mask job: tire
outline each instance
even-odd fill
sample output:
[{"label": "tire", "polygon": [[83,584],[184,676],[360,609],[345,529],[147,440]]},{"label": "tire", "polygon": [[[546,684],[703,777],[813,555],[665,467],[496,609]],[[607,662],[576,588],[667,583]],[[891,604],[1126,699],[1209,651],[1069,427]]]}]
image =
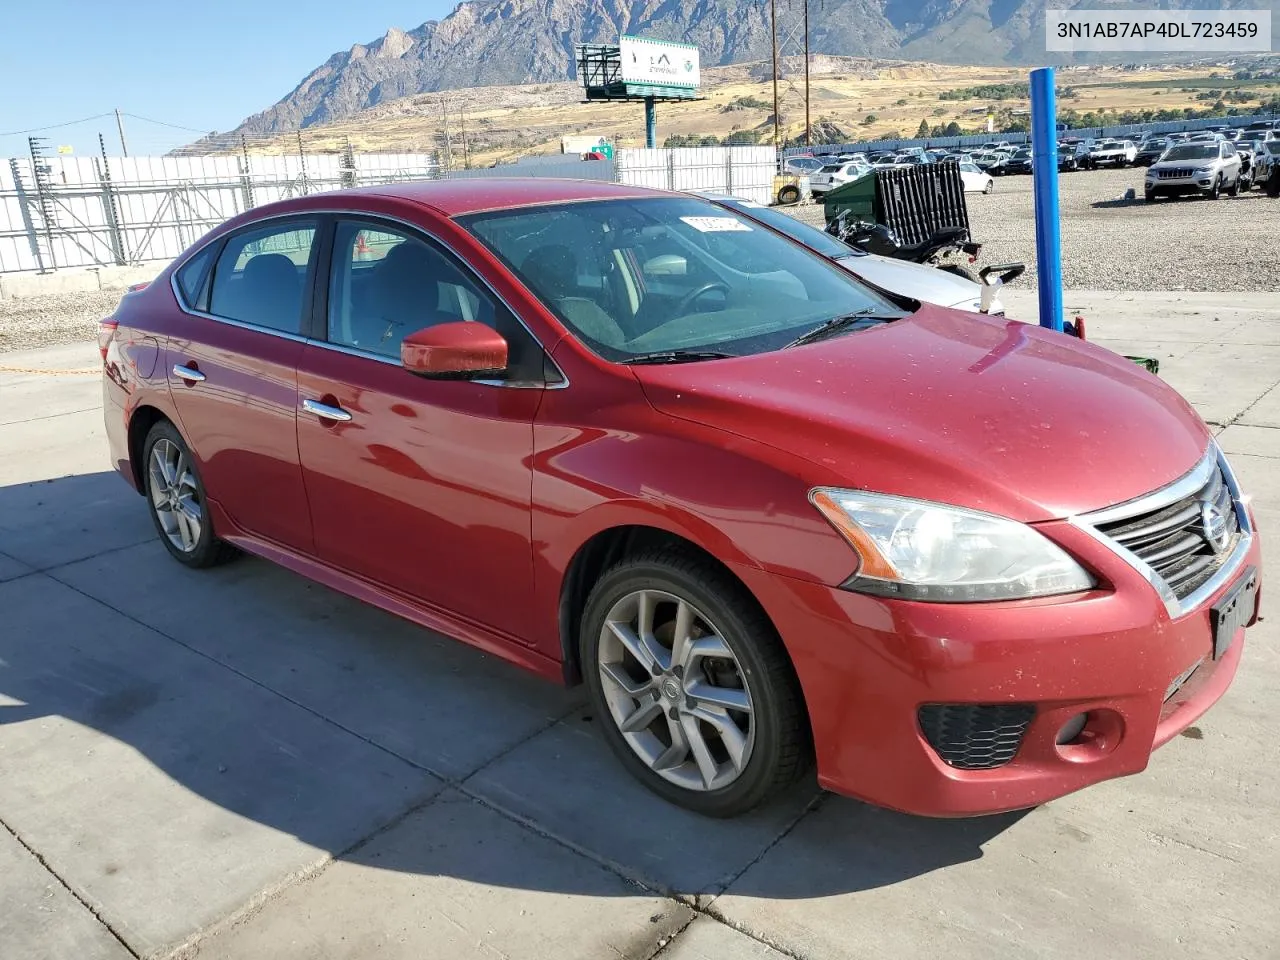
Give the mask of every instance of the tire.
[{"label": "tire", "polygon": [[964,265],[951,263],[942,263],[937,266],[937,269],[962,277],[975,283],[979,283],[980,279],[974,271]]},{"label": "tire", "polygon": [[778,203],[782,205],[791,205],[799,202],[801,198],[801,193],[798,187],[794,185],[785,185],[779,191],[777,197]]},{"label": "tire", "polygon": [[982,192],[986,195],[992,194],[994,190],[994,178],[989,178]]},{"label": "tire", "polygon": [[1153,203],[1157,200],[1156,194],[1151,191],[1144,191],[1144,198],[1145,202],[1149,203]]},{"label": "tire", "polygon": [[172,556],[184,565],[194,568],[207,568],[227,562],[239,554],[235,548],[217,539],[209,520],[203,483],[188,446],[176,428],[168,420],[160,420],[150,430],[144,442],[142,471],[149,512],[162,542]]},{"label": "tire", "polygon": [[1240,181],[1238,177],[1227,189],[1227,194],[1231,197],[1235,197],[1239,196],[1240,190]]},{"label": "tire", "polygon": [[1222,189],[1222,179],[1220,174],[1215,180],[1212,189],[1206,196],[1209,200],[1220,200]]},{"label": "tire", "polygon": [[[709,817],[733,817],[756,807],[798,779],[809,766],[812,750],[803,700],[792,665],[771,622],[746,590],[725,571],[702,557],[674,548],[662,548],[625,558],[604,573],[591,591],[582,620],[579,644],[588,697],[607,743],[624,767],[645,786],[668,801]],[[683,609],[692,634],[709,650],[728,651],[729,657],[709,653],[687,661],[679,671],[675,633],[676,614]],[[746,707],[718,707],[710,697],[731,698]],[[695,732],[703,751],[695,753],[688,730]],[[630,642],[608,624],[623,624]],[[647,634],[658,648],[640,642],[636,636]],[[646,611],[651,630],[640,629]],[[622,727],[631,721],[637,725],[625,733]]]}]

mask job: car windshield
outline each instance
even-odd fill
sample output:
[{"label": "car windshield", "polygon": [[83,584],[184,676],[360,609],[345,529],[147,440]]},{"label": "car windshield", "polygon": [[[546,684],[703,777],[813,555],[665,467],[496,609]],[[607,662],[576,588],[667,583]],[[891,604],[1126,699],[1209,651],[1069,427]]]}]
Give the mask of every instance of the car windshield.
[{"label": "car windshield", "polygon": [[607,360],[626,361],[655,354],[704,351],[741,355],[777,350],[827,320],[863,313],[899,318],[903,311],[856,280],[850,273],[802,246],[731,211],[689,196],[586,201],[497,211],[461,217],[458,221],[495,253],[550,310],[589,347]]},{"label": "car windshield", "polygon": [[1151,150],[1162,149],[1169,142],[1165,140],[1150,140],[1144,142],[1142,146],[1143,150]]},{"label": "car windshield", "polygon": [[865,252],[848,245],[822,230],[785,213],[761,204],[730,197],[716,197],[711,201],[719,206],[741,211],[744,216],[759,221],[827,257],[836,258],[865,255]]},{"label": "car windshield", "polygon": [[1182,144],[1171,147],[1164,155],[1162,159],[1166,161],[1182,161],[1212,159],[1219,157],[1219,147],[1215,144],[1204,144]]},{"label": "car windshield", "polygon": [[1261,144],[1262,149],[1269,154],[1272,155],[1280,156],[1280,141],[1266,141]]}]

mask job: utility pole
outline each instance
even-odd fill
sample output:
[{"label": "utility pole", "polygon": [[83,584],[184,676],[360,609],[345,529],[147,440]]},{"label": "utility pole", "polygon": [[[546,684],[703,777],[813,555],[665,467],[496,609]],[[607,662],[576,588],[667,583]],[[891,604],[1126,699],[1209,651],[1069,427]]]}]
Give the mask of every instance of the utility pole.
[{"label": "utility pole", "polygon": [[121,111],[117,107],[114,112],[117,123],[118,132],[122,153],[124,157],[128,157],[128,152],[122,118]]},{"label": "utility pole", "polygon": [[470,169],[469,150],[465,123],[466,119],[466,106],[464,101],[459,108],[459,113],[462,144],[464,163],[464,168]]},{"label": "utility pole", "polygon": [[776,0],[770,0],[770,9],[772,44],[772,75],[773,97],[774,131],[774,145],[776,151],[780,146],[780,128],[778,78],[778,54],[776,4]]},{"label": "utility pole", "polygon": [[809,0],[803,0],[804,4],[804,55],[805,59],[804,76],[805,122],[805,147],[811,147],[810,91],[810,73]]},{"label": "utility pole", "polygon": [[448,100],[446,96],[441,102],[443,117],[443,131],[445,147],[444,169],[447,171],[452,170],[452,145],[448,122]]}]

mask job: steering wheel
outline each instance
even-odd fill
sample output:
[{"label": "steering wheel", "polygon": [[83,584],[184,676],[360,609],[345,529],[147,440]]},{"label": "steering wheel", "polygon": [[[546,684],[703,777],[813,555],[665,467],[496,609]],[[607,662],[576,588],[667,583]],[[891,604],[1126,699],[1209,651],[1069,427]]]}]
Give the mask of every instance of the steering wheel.
[{"label": "steering wheel", "polygon": [[714,290],[723,290],[727,300],[730,293],[730,288],[726,283],[719,281],[710,281],[698,287],[684,296],[677,305],[674,316],[683,316],[699,298]]}]

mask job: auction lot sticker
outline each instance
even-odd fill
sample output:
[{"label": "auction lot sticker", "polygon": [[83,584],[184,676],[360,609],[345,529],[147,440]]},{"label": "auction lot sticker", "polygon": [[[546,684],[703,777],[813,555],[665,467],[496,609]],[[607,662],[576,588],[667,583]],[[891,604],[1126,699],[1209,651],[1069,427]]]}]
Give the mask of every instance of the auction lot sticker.
[{"label": "auction lot sticker", "polygon": [[701,232],[751,232],[752,228],[743,222],[734,218],[709,216],[683,216],[679,218],[691,227]]},{"label": "auction lot sticker", "polygon": [[1084,10],[1046,10],[1046,51],[1052,52],[1267,52],[1272,49],[1271,10],[1193,10],[1175,11],[1134,9]]}]

